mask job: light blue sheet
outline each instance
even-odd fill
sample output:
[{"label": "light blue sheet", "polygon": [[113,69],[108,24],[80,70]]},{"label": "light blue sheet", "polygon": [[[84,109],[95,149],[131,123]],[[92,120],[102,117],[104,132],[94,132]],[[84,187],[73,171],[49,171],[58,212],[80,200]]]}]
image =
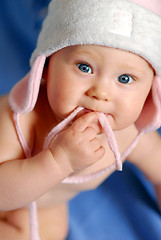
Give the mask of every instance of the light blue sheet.
[{"label": "light blue sheet", "polygon": [[[70,230],[67,240],[161,240],[161,217],[158,208],[156,204],[155,197],[152,186],[150,184],[135,167],[125,162],[122,173],[116,172],[99,187],[95,190],[82,193],[70,202]],[[46,6],[49,0],[5,0],[0,2],[0,94],[7,93],[18,79],[19,80],[29,69],[28,59],[35,46],[38,33],[40,29],[41,23],[46,11]]]}]

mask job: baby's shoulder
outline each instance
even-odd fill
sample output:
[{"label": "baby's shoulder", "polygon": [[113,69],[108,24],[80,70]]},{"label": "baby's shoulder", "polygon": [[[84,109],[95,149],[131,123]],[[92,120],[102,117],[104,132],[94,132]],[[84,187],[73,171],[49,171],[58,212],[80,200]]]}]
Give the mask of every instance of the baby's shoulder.
[{"label": "baby's shoulder", "polygon": [[19,159],[23,157],[23,152],[20,144],[18,140],[16,132],[14,123],[13,122],[13,113],[9,105],[8,101],[8,97],[7,95],[5,96],[0,97],[0,137],[1,135],[0,142],[0,162],[4,162],[8,160],[17,159]]},{"label": "baby's shoulder", "polygon": [[4,95],[6,96],[0,96],[0,128],[2,128],[6,125],[10,125],[12,122],[12,111],[9,105],[8,100],[8,95]]}]

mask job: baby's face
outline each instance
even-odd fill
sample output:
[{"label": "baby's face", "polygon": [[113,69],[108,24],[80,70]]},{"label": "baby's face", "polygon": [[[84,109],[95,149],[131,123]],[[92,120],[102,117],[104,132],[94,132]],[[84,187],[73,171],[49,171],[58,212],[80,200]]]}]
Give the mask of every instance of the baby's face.
[{"label": "baby's face", "polygon": [[53,112],[60,121],[72,112],[76,107],[81,106],[91,111],[104,112],[109,120],[113,130],[123,129],[136,121],[139,116],[151,88],[154,76],[154,71],[145,60],[135,54],[120,50],[101,46],[87,45],[64,48],[51,56],[49,62],[47,77],[47,91],[49,103]]}]

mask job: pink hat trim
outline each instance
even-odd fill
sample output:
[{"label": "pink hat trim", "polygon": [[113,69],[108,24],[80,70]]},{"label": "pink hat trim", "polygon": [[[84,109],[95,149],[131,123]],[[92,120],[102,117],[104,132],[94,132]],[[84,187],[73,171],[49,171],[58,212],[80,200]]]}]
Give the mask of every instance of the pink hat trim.
[{"label": "pink hat trim", "polygon": [[37,57],[30,72],[19,82],[15,85],[15,86],[11,91],[9,97],[9,102],[11,107],[13,111],[17,113],[22,114],[29,112],[33,109],[36,103],[42,77],[42,75],[46,58],[45,54]]},{"label": "pink hat trim", "polygon": [[143,7],[148,9],[157,14],[160,16],[161,16],[161,1],[159,0],[130,0],[133,2],[137,3],[139,5],[143,6]]}]

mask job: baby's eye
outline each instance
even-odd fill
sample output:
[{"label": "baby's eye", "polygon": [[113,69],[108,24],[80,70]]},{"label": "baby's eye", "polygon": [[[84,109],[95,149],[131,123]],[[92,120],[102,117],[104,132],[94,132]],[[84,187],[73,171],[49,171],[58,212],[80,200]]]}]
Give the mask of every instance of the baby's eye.
[{"label": "baby's eye", "polygon": [[89,65],[84,63],[79,63],[81,64],[77,64],[78,67],[80,71],[83,71],[81,72],[92,74],[92,69]]},{"label": "baby's eye", "polygon": [[118,77],[118,81],[123,84],[128,84],[133,82],[135,80],[133,78],[126,74],[124,74]]}]

